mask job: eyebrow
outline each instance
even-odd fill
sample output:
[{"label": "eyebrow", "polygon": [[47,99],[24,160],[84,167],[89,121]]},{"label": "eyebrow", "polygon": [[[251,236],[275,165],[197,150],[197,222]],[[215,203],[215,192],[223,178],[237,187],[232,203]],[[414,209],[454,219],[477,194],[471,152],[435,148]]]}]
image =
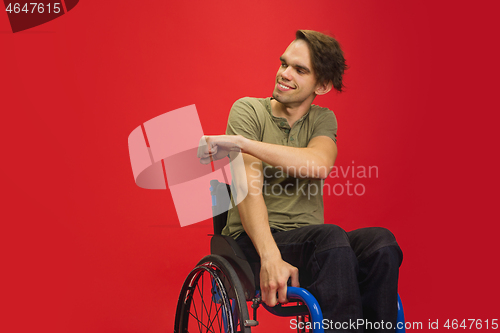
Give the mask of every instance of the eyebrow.
[{"label": "eyebrow", "polygon": [[[308,73],[311,73],[311,71],[308,67],[297,64],[292,64],[292,66],[303,70]],[[287,63],[287,62],[283,56],[281,56],[280,59],[281,62],[286,63]]]}]

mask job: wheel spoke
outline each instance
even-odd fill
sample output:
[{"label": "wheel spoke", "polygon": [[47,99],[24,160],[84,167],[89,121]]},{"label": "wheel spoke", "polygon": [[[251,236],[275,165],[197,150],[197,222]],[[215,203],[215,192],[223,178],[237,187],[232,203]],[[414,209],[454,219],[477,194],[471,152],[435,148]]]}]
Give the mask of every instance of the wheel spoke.
[{"label": "wheel spoke", "polygon": [[[215,315],[212,321],[209,323],[213,330],[213,324],[217,318],[217,320],[219,329],[220,332],[222,330],[223,324],[222,327],[220,321],[219,317],[221,317],[216,314],[219,314],[222,310],[223,312],[222,307],[223,306],[219,306],[216,311]],[[227,326],[227,323],[226,324]]]},{"label": "wheel spoke", "polygon": [[[211,290],[210,297],[210,308],[208,314],[208,321],[210,322],[211,315],[212,309],[212,307],[214,303],[214,296],[213,292],[214,284],[215,282],[212,280],[214,279],[210,279],[211,288],[209,289]],[[210,326],[213,328],[213,327],[211,324]]]},{"label": "wheel spoke", "polygon": [[[212,279],[210,280],[211,288],[211,300],[210,304],[209,322],[208,326],[210,327],[215,331],[213,326],[215,321],[217,320],[219,331],[221,332],[222,327],[221,326],[219,315],[220,311],[222,307],[221,305],[214,302],[214,295],[218,295],[216,296],[221,297],[223,296],[220,293],[219,286],[218,286],[216,281]],[[212,310],[212,309],[213,304],[215,306],[216,310],[216,311],[213,317],[210,315]]]},{"label": "wheel spoke", "polygon": [[191,313],[189,314],[197,321],[199,329],[199,332],[203,332],[202,327],[208,328],[207,329],[207,333],[209,328],[207,325],[206,325]]},{"label": "wheel spoke", "polygon": [[194,309],[195,314],[194,316],[190,310],[189,313],[195,319],[196,319],[198,326],[200,332],[202,332],[201,325],[202,321],[200,321],[196,307],[196,301],[194,300],[195,296],[195,290],[193,290],[191,296],[191,304],[193,309]]},{"label": "wheel spoke", "polygon": [[203,319],[203,314],[206,313],[208,314],[207,308],[205,302],[203,295],[205,295],[203,291],[204,291],[204,275],[203,273],[201,277],[202,280],[201,285],[202,283],[201,290],[200,292],[200,288],[198,283],[197,286],[201,301],[201,310],[200,308],[201,316],[201,321],[204,322]]},{"label": "wheel spoke", "polygon": [[[204,275],[205,275],[203,271],[201,278],[202,279],[201,286],[202,290],[200,294],[201,302],[202,302],[201,307],[201,318],[203,324],[204,302],[203,296],[204,294]],[[199,287],[199,283],[198,286]],[[197,289],[199,290],[199,288]]]},{"label": "wheel spoke", "polygon": [[[215,327],[213,325],[216,319],[219,327],[219,332],[222,332],[222,328],[225,327],[222,322],[222,326],[221,323],[220,316],[217,314],[221,313],[222,314],[222,306],[219,306],[217,309],[215,314],[212,320],[209,324],[212,329]],[[227,322],[226,325],[227,326],[228,326]]]},{"label": "wheel spoke", "polygon": [[237,276],[230,266],[229,263],[222,258],[215,256],[207,256],[205,261],[200,261],[200,264],[193,269],[187,277],[179,298],[178,309],[176,317],[176,331],[180,332],[197,333],[235,333],[240,326],[244,329],[241,331],[247,333],[251,332],[241,324],[242,319],[248,318],[246,303],[243,303],[244,307],[240,304],[244,298],[241,283],[237,280]]},{"label": "wheel spoke", "polygon": [[[221,325],[221,321],[219,317],[219,316],[216,315],[215,318],[217,319],[217,323],[218,325],[219,331],[222,331],[223,325],[222,323]],[[217,308],[217,312],[219,311],[220,307],[220,305],[218,310]]]},{"label": "wheel spoke", "polygon": [[[212,278],[205,280],[204,275],[206,274],[202,274],[200,279],[201,287],[199,282],[196,287],[200,300],[200,308],[201,318],[198,317],[198,313],[196,309],[196,300],[193,299],[192,305],[195,310],[196,316],[190,313],[193,318],[195,318],[198,324],[199,332],[211,332],[216,333],[213,326],[215,321],[217,321],[219,327],[219,331],[222,332],[222,326],[220,320],[220,313],[221,307],[217,307],[217,306],[213,301],[213,296],[212,292],[209,294],[204,293],[206,283],[210,283],[212,288]],[[206,306],[208,301],[204,301],[208,294],[210,296],[210,306]],[[215,304],[216,309],[215,313],[212,317],[212,309]]]}]

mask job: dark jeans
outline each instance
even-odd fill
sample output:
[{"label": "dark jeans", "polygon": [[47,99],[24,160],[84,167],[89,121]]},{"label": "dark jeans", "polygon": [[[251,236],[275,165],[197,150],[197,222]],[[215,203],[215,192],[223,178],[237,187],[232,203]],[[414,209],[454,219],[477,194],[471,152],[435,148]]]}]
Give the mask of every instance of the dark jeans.
[{"label": "dark jeans", "polygon": [[[310,291],[317,299],[321,307],[324,317],[329,323],[324,332],[362,332],[379,331],[394,332],[397,316],[397,292],[399,268],[402,261],[402,253],[393,234],[387,229],[375,227],[358,229],[347,233],[337,225],[325,224],[323,225],[312,225],[289,231],[273,232],[273,236],[281,252],[283,260],[298,268],[300,286]],[[236,240],[246,255],[249,262],[254,264],[256,277],[260,276],[258,265],[260,259],[249,237],[244,234]],[[387,327],[387,322],[392,322],[392,330],[370,329],[370,325],[361,325],[355,328],[351,323],[363,318],[372,324],[384,322],[384,327]],[[336,329],[340,324],[344,328]]]}]

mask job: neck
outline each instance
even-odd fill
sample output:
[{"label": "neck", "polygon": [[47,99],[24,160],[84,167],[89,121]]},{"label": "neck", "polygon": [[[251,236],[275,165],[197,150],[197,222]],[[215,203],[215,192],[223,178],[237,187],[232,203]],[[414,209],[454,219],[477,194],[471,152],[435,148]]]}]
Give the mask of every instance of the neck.
[{"label": "neck", "polygon": [[273,115],[277,117],[281,117],[286,118],[290,126],[293,126],[293,124],[308,112],[311,106],[312,101],[305,101],[298,105],[291,105],[282,103],[275,99],[271,99],[271,110]]}]

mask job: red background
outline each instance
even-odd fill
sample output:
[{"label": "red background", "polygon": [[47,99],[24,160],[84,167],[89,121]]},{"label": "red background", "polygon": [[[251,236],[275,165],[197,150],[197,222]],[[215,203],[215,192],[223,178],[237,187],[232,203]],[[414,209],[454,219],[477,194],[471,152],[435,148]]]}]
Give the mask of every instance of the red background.
[{"label": "red background", "polygon": [[[134,128],[159,114],[195,103],[206,135],[223,133],[231,104],[242,96],[269,97],[280,56],[299,28],[332,32],[342,44],[350,67],[345,77],[346,93],[319,97],[314,103],[334,109],[339,122],[339,165],[379,166],[379,178],[353,181],[365,183],[366,195],[326,197],[326,219],[349,230],[366,226],[385,226],[394,232],[404,252],[399,287],[408,321],[438,320],[475,318],[484,320],[498,318],[498,190],[498,102],[493,93],[498,87],[498,8],[490,2],[430,1],[225,1],[84,1],[63,17],[23,32],[12,34],[6,14],[0,14],[2,142],[2,304],[0,330],[4,332],[46,331],[57,332],[172,332],[176,299],[185,275],[208,250],[211,220],[180,228],[169,191],[142,190],[135,185],[128,156],[127,137]],[[261,310],[259,332],[267,332],[273,324],[288,332],[286,323],[277,324]]]}]

